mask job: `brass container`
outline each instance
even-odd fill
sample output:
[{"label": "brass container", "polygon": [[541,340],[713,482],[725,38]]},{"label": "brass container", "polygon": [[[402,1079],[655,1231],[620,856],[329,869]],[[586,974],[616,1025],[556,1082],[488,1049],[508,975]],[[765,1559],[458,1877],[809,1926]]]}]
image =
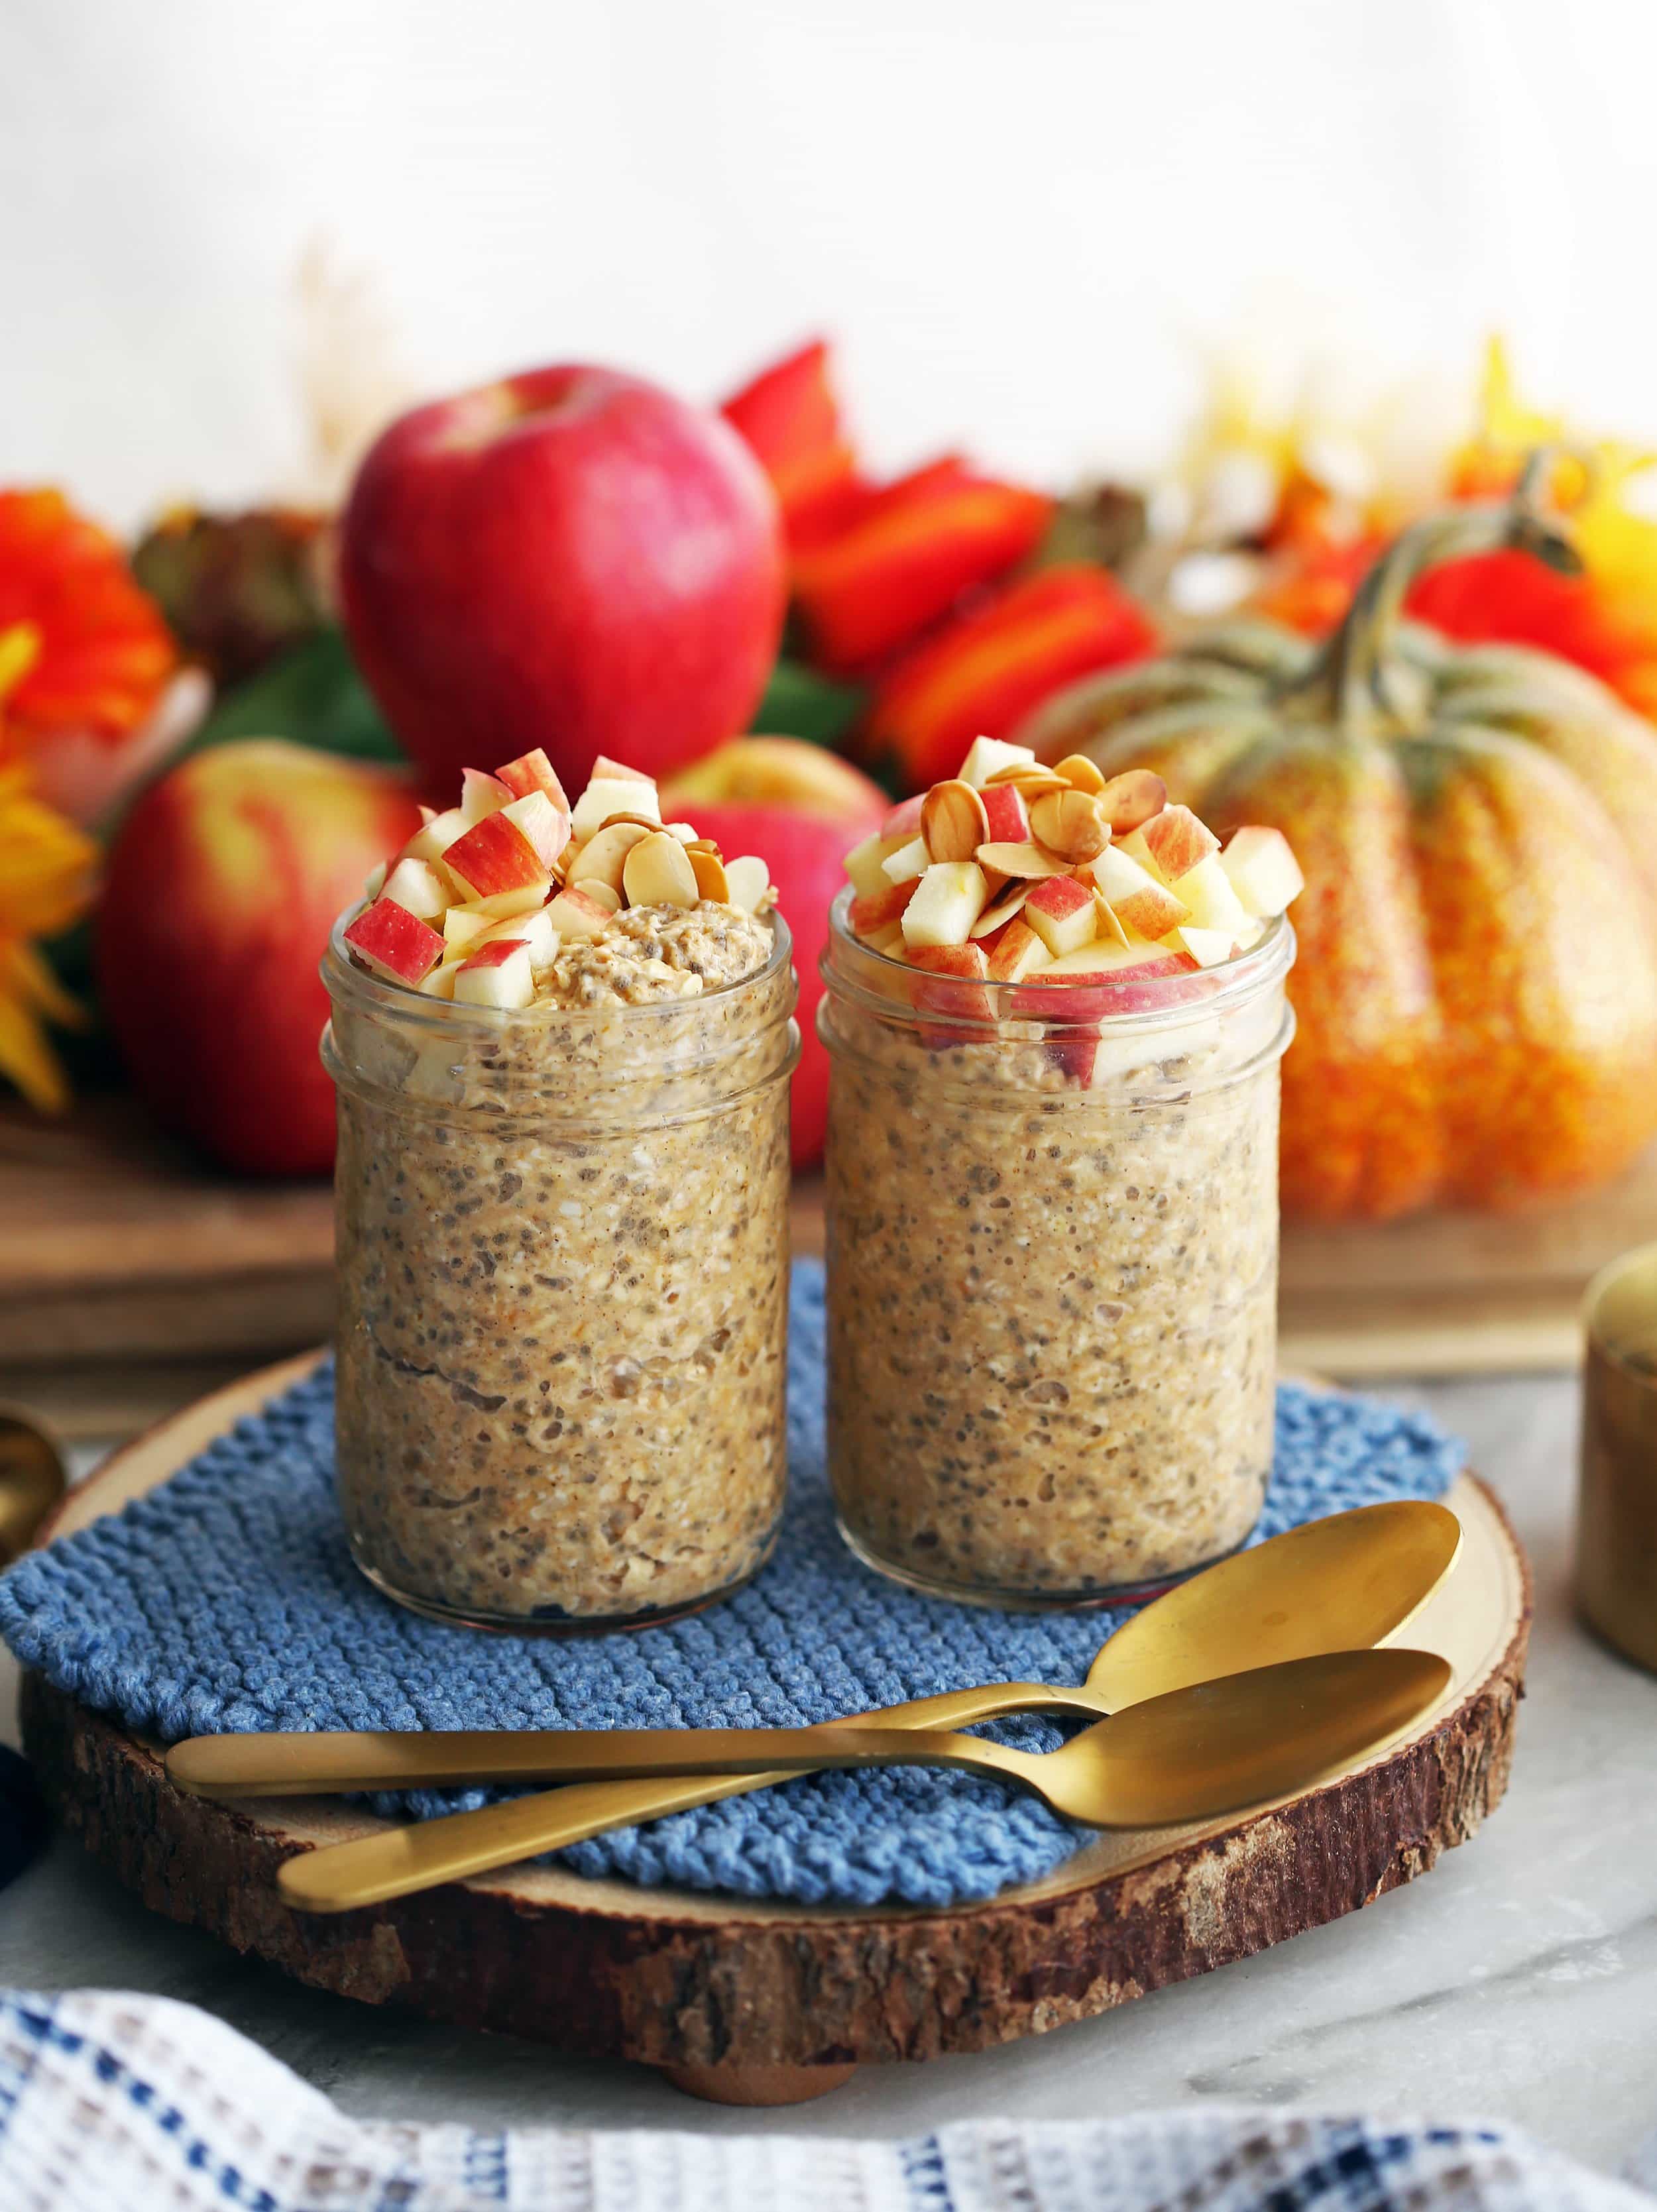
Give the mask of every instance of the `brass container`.
[{"label": "brass container", "polygon": [[1584,1388],[1576,1587],[1578,1608],[1587,1625],[1623,1656],[1657,1674],[1657,1243],[1629,1253],[1604,1268],[1589,1286],[1584,1306],[1587,1340]]}]

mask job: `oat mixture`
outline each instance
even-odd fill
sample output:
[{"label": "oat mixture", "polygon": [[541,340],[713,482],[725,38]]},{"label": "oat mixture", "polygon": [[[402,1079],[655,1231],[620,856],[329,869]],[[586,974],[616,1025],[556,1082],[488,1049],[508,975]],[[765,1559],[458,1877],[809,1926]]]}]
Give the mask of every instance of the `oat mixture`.
[{"label": "oat mixture", "polygon": [[343,1507],[357,1561],[393,1594],[445,1614],[498,1624],[600,1625],[663,1616],[701,1604],[751,1576],[773,1542],[783,1495],[791,979],[773,922],[705,900],[693,908],[624,909],[600,936],[562,943],[526,1009],[507,1015],[363,989],[348,963],[333,982],[332,1061],[339,1088],[338,1453]]},{"label": "oat mixture", "polygon": [[905,1577],[966,1595],[1051,1603],[1155,1581],[1220,1557],[1241,1541],[1258,1516],[1270,1462],[1274,1399],[1278,1073],[1258,1019],[1191,1057],[1155,1061],[1085,1090],[1035,1036],[937,1050],[906,1024],[883,1022],[832,996],[825,1029],[834,1054],[828,1164],[829,1462],[839,1513],[857,1549]]}]

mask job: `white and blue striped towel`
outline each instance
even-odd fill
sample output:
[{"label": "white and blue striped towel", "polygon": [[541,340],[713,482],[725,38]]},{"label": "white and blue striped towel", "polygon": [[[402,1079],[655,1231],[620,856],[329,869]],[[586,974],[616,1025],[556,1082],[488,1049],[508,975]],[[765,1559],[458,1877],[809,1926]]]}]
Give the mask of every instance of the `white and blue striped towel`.
[{"label": "white and blue striped towel", "polygon": [[1504,2127],[1398,2124],[1305,2112],[1212,2106],[1071,2125],[986,2121],[895,2142],[746,2136],[735,2114],[728,2135],[529,2130],[503,2132],[357,2122],[224,2024],[192,2008],[152,1997],[88,1990],[44,1997],[0,1990],[0,2207],[6,2212],[726,2212],[734,2204],[801,2212],[1654,2212],[1645,2188],[1602,2176]]}]

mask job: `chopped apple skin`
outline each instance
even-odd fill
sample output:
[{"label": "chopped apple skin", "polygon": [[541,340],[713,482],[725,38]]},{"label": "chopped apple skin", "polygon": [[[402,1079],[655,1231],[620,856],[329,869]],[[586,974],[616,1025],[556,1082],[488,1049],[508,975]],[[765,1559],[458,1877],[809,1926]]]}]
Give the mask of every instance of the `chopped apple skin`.
[{"label": "chopped apple skin", "polygon": [[493,898],[501,894],[539,893],[526,903],[540,904],[551,880],[548,870],[519,827],[498,811],[480,819],[444,854],[444,865],[473,899]]},{"label": "chopped apple skin", "polygon": [[1007,768],[1035,763],[1035,756],[1033,749],[981,736],[974,740],[959,770],[959,779],[982,791],[992,775]]},{"label": "chopped apple skin", "polygon": [[1220,855],[1221,865],[1245,909],[1254,917],[1264,920],[1282,915],[1305,888],[1305,878],[1287,838],[1277,829],[1259,825],[1245,825],[1234,832]]},{"label": "chopped apple skin", "polygon": [[594,939],[602,935],[609,927],[613,911],[592,895],[592,886],[571,886],[558,892],[545,908],[550,925],[564,937]]},{"label": "chopped apple skin", "polygon": [[1207,969],[1220,965],[1235,956],[1240,949],[1231,930],[1203,928],[1189,923],[1172,933],[1170,942],[1191,956],[1200,968]]},{"label": "chopped apple skin", "polygon": [[1029,810],[1023,795],[1011,784],[984,788],[980,793],[988,823],[987,842],[992,843],[1021,845],[1030,841]]},{"label": "chopped apple skin", "polygon": [[853,933],[867,940],[899,924],[918,885],[919,878],[899,885],[886,884],[880,890],[865,896],[854,896],[849,907],[848,920]]},{"label": "chopped apple skin", "polygon": [[1111,845],[1090,864],[1090,872],[1123,927],[1154,942],[1191,919],[1187,908],[1178,896],[1124,848]]},{"label": "chopped apple skin", "polygon": [[[947,980],[929,985],[917,982],[913,990],[913,1002],[918,1011],[952,1017],[959,1021],[988,1023],[994,1019],[994,1007],[989,991],[971,987],[984,983],[990,971],[985,954],[978,945],[917,945],[910,953],[910,965],[921,973]],[[947,1030],[937,1037],[926,1040],[947,1045],[962,1041]]]},{"label": "chopped apple skin", "polygon": [[975,862],[936,862],[927,868],[902,915],[902,925],[905,943],[911,950],[922,946],[964,945],[988,900],[988,885],[982,868]]},{"label": "chopped apple skin", "polygon": [[555,807],[567,817],[571,808],[560,781],[543,749],[536,748],[496,769],[496,777],[518,799],[537,790],[545,793]]},{"label": "chopped apple skin", "polygon": [[1092,889],[1069,875],[1051,877],[1037,884],[1027,894],[1022,916],[1056,960],[1074,952],[1093,939],[1097,928]]},{"label": "chopped apple skin", "polygon": [[924,839],[917,836],[897,847],[882,862],[880,870],[889,883],[899,884],[920,878],[930,863],[930,856]]},{"label": "chopped apple skin", "polygon": [[452,902],[448,886],[430,864],[417,859],[401,858],[392,869],[382,884],[381,895],[393,900],[423,921],[436,924]]},{"label": "chopped apple skin", "polygon": [[1137,833],[1163,881],[1173,885],[1219,850],[1219,839],[1187,806],[1169,805],[1147,820]]},{"label": "chopped apple skin", "polygon": [[501,811],[503,817],[517,827],[548,869],[569,844],[571,834],[571,823],[568,811],[556,805],[545,791],[536,790],[515,799]]},{"label": "chopped apple skin", "polygon": [[883,837],[905,842],[920,834],[924,793],[917,793],[904,800],[892,809],[882,822],[880,833]]},{"label": "chopped apple skin", "polygon": [[529,1006],[534,996],[534,982],[529,946],[516,939],[503,938],[490,941],[456,968],[454,996],[455,1002],[513,1011]]},{"label": "chopped apple skin", "polygon": [[644,784],[655,789],[655,779],[646,773],[611,759],[600,754],[594,759],[589,781],[613,781],[628,783]]},{"label": "chopped apple skin", "polygon": [[640,780],[600,777],[595,774],[573,809],[572,826],[575,837],[589,839],[615,816],[635,815],[659,825],[661,819],[659,795],[654,784]]},{"label": "chopped apple skin", "polygon": [[1229,932],[1234,940],[1246,932],[1251,917],[1231,884],[1216,853],[1207,857],[1171,885],[1174,895],[1189,910],[1191,922],[1200,928]]},{"label": "chopped apple skin", "polygon": [[991,981],[1014,982],[1049,964],[1052,957],[1043,941],[1020,915],[1006,924],[989,957],[988,973]]},{"label": "chopped apple skin", "polygon": [[417,985],[440,963],[444,951],[444,939],[439,933],[403,906],[383,896],[367,908],[344,929],[344,940],[374,973],[396,982]]}]

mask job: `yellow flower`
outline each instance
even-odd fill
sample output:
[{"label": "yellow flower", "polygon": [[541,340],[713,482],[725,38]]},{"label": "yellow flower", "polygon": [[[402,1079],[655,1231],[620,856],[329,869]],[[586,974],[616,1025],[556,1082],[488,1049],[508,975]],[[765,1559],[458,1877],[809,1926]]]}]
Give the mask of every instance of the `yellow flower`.
[{"label": "yellow flower", "polygon": [[8,1079],[41,1111],[58,1111],[68,1103],[68,1083],[46,1036],[46,1021],[73,1025],[82,1019],[80,1009],[61,989],[32,940],[53,936],[76,921],[90,903],[96,848],[90,839],[32,795],[24,764],[0,765],[0,1076]]}]

